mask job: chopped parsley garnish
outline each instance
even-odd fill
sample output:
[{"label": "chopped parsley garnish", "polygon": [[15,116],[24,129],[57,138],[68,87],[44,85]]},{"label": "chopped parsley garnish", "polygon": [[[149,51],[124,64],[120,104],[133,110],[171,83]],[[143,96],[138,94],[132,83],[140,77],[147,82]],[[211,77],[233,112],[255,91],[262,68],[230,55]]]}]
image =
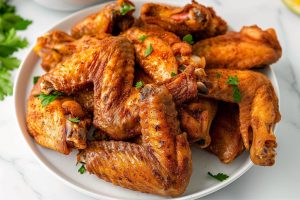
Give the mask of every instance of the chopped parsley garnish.
[{"label": "chopped parsley garnish", "polygon": [[139,40],[142,42],[144,42],[146,38],[150,37],[146,35],[143,35],[139,37]]},{"label": "chopped parsley garnish", "polygon": [[54,93],[48,94],[44,94],[42,93],[34,96],[40,99],[42,104],[42,107],[45,107],[46,106],[55,100],[60,96],[64,95],[64,93],[57,91],[52,92]]},{"label": "chopped parsley garnish", "polygon": [[145,57],[149,56],[152,52],[153,50],[153,48],[151,44],[150,43],[145,52]]},{"label": "chopped parsley garnish", "polygon": [[171,72],[171,77],[175,77],[177,74],[175,72]]},{"label": "chopped parsley garnish", "polygon": [[135,86],[136,88],[140,88],[144,86],[142,85],[144,85],[142,81],[140,81],[136,83]]},{"label": "chopped parsley garnish", "polygon": [[86,171],[86,169],[84,165],[82,163],[82,165],[78,170],[78,171],[80,174],[84,174]]},{"label": "chopped parsley garnish", "polygon": [[183,41],[187,42],[187,43],[192,45],[193,44],[194,44],[193,36],[190,34],[188,34],[183,37]]},{"label": "chopped parsley garnish", "polygon": [[34,76],[33,79],[33,84],[36,84],[38,81],[40,77],[41,76]]},{"label": "chopped parsley garnish", "polygon": [[123,3],[120,9],[120,12],[122,16],[126,15],[129,11],[133,10],[136,8],[134,6],[128,3]]},{"label": "chopped parsley garnish", "polygon": [[80,121],[81,120],[77,117],[75,118],[68,118],[68,119],[70,122],[79,123]]},{"label": "chopped parsley garnish", "polygon": [[208,175],[222,182],[222,181],[226,180],[229,176],[228,175],[223,173],[219,173],[216,175],[214,175],[210,172],[208,172]]},{"label": "chopped parsley garnish", "polygon": [[233,96],[234,102],[239,103],[241,100],[242,99],[239,88],[238,87],[238,77],[236,76],[232,77],[234,76],[229,76],[227,81],[227,85],[228,84],[233,86]]},{"label": "chopped parsley garnish", "polygon": [[219,74],[218,72],[216,75],[216,78],[220,78],[221,76],[220,72]]}]

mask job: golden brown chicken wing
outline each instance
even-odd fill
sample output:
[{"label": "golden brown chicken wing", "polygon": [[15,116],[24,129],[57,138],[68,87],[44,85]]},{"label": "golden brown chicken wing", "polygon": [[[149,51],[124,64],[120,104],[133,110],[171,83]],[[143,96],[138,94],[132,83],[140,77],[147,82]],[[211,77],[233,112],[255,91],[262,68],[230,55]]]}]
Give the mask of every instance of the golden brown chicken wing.
[{"label": "golden brown chicken wing", "polygon": [[86,163],[87,170],[101,178],[114,184],[127,188],[144,192],[169,196],[177,196],[183,193],[188,185],[192,170],[192,162],[190,149],[185,133],[181,133],[174,102],[172,100],[172,96],[164,86],[146,85],[141,92],[141,110],[140,114],[142,130],[142,145],[126,142],[106,141],[94,142],[89,144],[88,148],[80,152],[78,156],[78,162]]},{"label": "golden brown chicken wing", "polygon": [[225,21],[216,15],[213,9],[202,5],[193,0],[191,4],[187,4],[184,8],[175,7],[163,4],[149,3],[144,4],[141,11],[141,18],[143,22],[150,24],[154,24],[158,25],[166,30],[174,33],[182,37],[188,34],[192,34],[198,38],[206,38],[215,36],[221,34],[225,33],[227,29],[227,25]]},{"label": "golden brown chicken wing", "polygon": [[[48,105],[47,106],[43,106],[41,99],[36,96],[36,95],[40,94],[40,89],[39,85],[42,81],[42,77],[34,87],[28,101],[26,117],[28,131],[34,138],[37,143],[43,146],[57,151],[65,154],[69,154],[72,148],[82,149],[86,148],[86,138],[89,127],[91,123],[91,119],[86,114],[78,103],[71,98],[63,96],[55,100]],[[80,121],[73,122],[68,119],[75,118]]]},{"label": "golden brown chicken wing", "polygon": [[244,147],[239,127],[240,127],[238,106],[236,104],[221,102],[219,104],[217,113],[215,119],[214,119],[210,130],[211,142],[207,149],[218,157],[222,162],[227,164],[232,162],[244,149]]},{"label": "golden brown chicken wing", "polygon": [[260,28],[256,26],[251,26],[247,27],[243,27],[240,32],[229,32],[223,35],[199,41],[193,46],[193,50],[196,55],[205,57],[206,61],[206,68],[218,68],[241,69],[248,69],[258,67],[260,67],[271,64],[275,62],[281,57],[282,51],[274,29],[268,29],[264,31]]},{"label": "golden brown chicken wing", "polygon": [[205,148],[211,143],[211,138],[209,133],[211,125],[216,113],[218,105],[217,101],[203,97],[199,97],[179,107],[178,112],[182,130],[187,132],[189,142],[191,143],[196,142],[201,148]]},{"label": "golden brown chicken wing", "polygon": [[132,26],[134,19],[132,15],[135,9],[134,5],[131,1],[127,0],[119,0],[108,4],[97,13],[91,15],[87,17],[75,25],[72,29],[72,37],[79,38],[85,35],[96,35],[102,33],[107,33],[111,34],[116,35]]},{"label": "golden brown chicken wing", "polygon": [[232,103],[237,102],[239,105],[240,130],[245,147],[249,149],[250,145],[249,144],[251,140],[253,140],[251,146],[250,155],[253,162],[258,165],[274,165],[274,158],[276,154],[274,149],[277,145],[275,136],[273,132],[274,126],[280,119],[280,115],[278,105],[278,100],[271,82],[261,73],[250,71],[246,71],[222,69],[206,69],[207,78],[204,82],[208,89],[208,93],[204,96]]}]

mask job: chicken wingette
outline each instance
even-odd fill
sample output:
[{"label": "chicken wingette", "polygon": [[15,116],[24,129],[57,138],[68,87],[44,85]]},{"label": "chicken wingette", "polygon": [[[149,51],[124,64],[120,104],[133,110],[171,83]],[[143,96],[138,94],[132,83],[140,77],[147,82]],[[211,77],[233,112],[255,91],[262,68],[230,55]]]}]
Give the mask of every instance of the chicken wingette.
[{"label": "chicken wingette", "polygon": [[97,35],[103,33],[107,33],[111,34],[116,35],[132,26],[134,22],[134,18],[132,15],[135,9],[134,5],[131,1],[127,0],[119,0],[115,2],[110,3],[105,6],[97,13],[91,15],[82,20],[72,27],[72,36],[75,38],[79,38],[85,35]]},{"label": "chicken wingette", "polygon": [[[41,77],[38,82],[33,88],[27,104],[26,120],[29,133],[32,135],[37,143],[43,146],[57,151],[64,154],[69,154],[72,148],[81,149],[86,148],[86,142],[88,129],[91,124],[91,119],[89,115],[84,111],[80,104],[71,98],[62,95],[58,98],[51,102],[47,105],[44,105],[39,97],[40,93],[40,83],[43,81]],[[72,121],[72,119],[77,119],[76,121]],[[50,96],[47,98],[51,98]]]},{"label": "chicken wingette", "polygon": [[191,4],[188,4],[182,8],[166,5],[165,4],[149,3],[144,4],[141,10],[141,20],[146,23],[150,24],[154,24],[159,26],[168,31],[172,32],[181,37],[182,37],[188,34],[193,34],[197,39],[201,39],[211,37],[218,35],[223,34],[227,31],[227,25],[225,21],[216,15],[214,10],[210,7],[206,7],[200,4],[193,0]]},{"label": "chicken wingette", "polygon": [[214,154],[224,163],[228,164],[232,162],[235,158],[243,152],[244,147],[239,127],[240,127],[238,105],[230,103],[220,102],[218,108],[216,116],[214,119],[210,129],[211,143],[207,148],[210,152]]},{"label": "chicken wingette", "polygon": [[120,141],[100,141],[89,143],[88,148],[78,153],[78,162],[86,163],[86,169],[90,172],[105,180],[117,185],[127,188],[144,192],[169,196],[177,196],[183,193],[188,185],[192,170],[192,163],[190,147],[185,134],[180,131],[177,113],[172,97],[167,88],[163,86],[147,85],[141,90],[140,107],[140,112],[142,139],[142,144],[137,144]]},{"label": "chicken wingette", "polygon": [[260,73],[251,71],[243,70],[213,69],[206,70],[207,76],[204,82],[208,89],[208,93],[204,96],[215,99],[233,103],[238,103],[239,107],[239,112],[240,130],[245,148],[249,150],[251,141],[250,157],[253,162],[258,165],[274,165],[276,153],[275,148],[277,147],[276,138],[273,132],[275,124],[280,121],[281,118],[278,105],[278,99],[271,83],[267,77]]},{"label": "chicken wingette", "polygon": [[281,57],[282,51],[281,47],[277,38],[275,30],[271,28],[264,31],[257,26],[248,26],[241,28],[240,32],[229,32],[223,35],[218,36],[200,41],[196,43],[193,47],[193,51],[196,55],[205,57],[206,63],[206,68],[217,68],[240,69],[247,69],[261,67],[274,63]]}]

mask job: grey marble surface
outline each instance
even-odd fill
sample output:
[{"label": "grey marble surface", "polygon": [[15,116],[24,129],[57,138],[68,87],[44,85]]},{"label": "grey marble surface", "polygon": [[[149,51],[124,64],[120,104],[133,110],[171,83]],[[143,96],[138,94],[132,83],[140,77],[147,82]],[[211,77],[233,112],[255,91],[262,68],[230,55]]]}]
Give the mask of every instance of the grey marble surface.
[{"label": "grey marble surface", "polygon": [[[234,29],[240,29],[241,26],[256,24],[264,28],[274,27],[276,30],[283,48],[283,55],[280,61],[272,66],[278,78],[280,90],[280,107],[282,119],[277,128],[277,136],[279,145],[277,149],[278,154],[275,166],[271,167],[261,167],[255,166],[233,183],[225,188],[202,199],[254,199],[259,200],[274,199],[300,199],[300,175],[299,171],[300,167],[300,149],[299,151],[300,132],[300,18],[292,13],[279,0],[256,0],[252,1],[232,0],[205,0],[204,3],[215,7],[218,13],[226,19]],[[42,168],[21,139],[19,130],[15,121],[13,109],[14,103],[13,98],[9,97],[4,101],[0,103],[0,132],[1,136],[0,145],[0,199],[11,200],[56,200],[61,199],[84,200],[89,200],[93,199],[78,192],[63,184],[44,169]],[[11,2],[16,5],[19,13],[34,21],[33,25],[21,34],[27,37],[30,43],[34,44],[35,38],[45,32],[46,30],[64,17],[70,14],[69,12],[60,12],[46,9],[29,0],[15,0]],[[25,57],[27,50],[17,52],[16,56],[23,58]]]}]

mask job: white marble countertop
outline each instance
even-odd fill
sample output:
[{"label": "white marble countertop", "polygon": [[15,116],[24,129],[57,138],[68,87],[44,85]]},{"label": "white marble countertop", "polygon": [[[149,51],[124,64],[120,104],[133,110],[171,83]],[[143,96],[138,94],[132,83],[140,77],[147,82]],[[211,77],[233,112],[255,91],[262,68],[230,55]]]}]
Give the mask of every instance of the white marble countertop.
[{"label": "white marble countertop", "polygon": [[[203,198],[204,199],[242,199],[246,200],[251,199],[261,200],[272,199],[300,199],[300,175],[299,171],[300,167],[300,151],[298,145],[300,138],[300,37],[300,17],[293,14],[278,0],[254,0],[249,1],[233,0],[207,0],[202,2],[205,4],[214,6],[218,13],[228,21],[233,28],[238,29],[243,25],[248,25],[257,24],[263,28],[274,27],[276,30],[283,48],[283,56],[280,61],[273,66],[278,79],[281,94],[280,107],[282,119],[277,128],[277,136],[279,145],[277,149],[278,154],[275,166],[271,167],[264,167],[254,166],[247,173],[230,185],[223,189],[215,193]],[[78,192],[63,184],[49,173],[40,165],[20,138],[19,130],[14,119],[13,107],[14,105],[13,98],[9,97],[4,101],[0,103],[0,132],[1,136],[0,145],[0,199],[11,200],[56,200],[61,199],[84,200],[89,200],[93,199]],[[11,2],[17,7],[18,13],[27,18],[31,19],[35,22],[25,31],[21,34],[28,38],[30,43],[34,44],[35,38],[43,33],[58,21],[71,13],[49,10],[40,6],[29,0],[15,0]],[[16,56],[23,58],[26,54],[26,49],[17,53]]]}]

